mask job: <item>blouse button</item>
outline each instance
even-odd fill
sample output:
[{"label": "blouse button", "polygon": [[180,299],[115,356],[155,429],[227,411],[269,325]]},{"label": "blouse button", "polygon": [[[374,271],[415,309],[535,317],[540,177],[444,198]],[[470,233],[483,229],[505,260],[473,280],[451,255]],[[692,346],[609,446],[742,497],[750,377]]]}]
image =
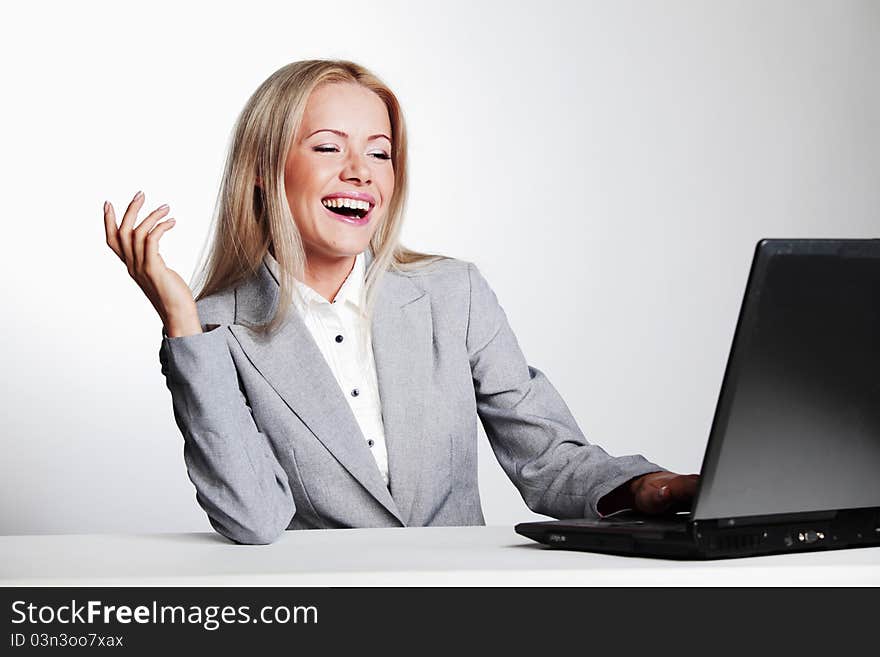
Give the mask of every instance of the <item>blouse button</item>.
[{"label": "blouse button", "polygon": [[372,448],[374,445],[375,444],[373,439],[368,439],[367,442],[368,446]]},{"label": "blouse button", "polygon": [[355,388],[351,390],[351,396],[356,397],[359,395],[359,390],[356,388]]},{"label": "blouse button", "polygon": [[343,338],[344,339],[342,335],[337,335],[335,336],[335,340],[338,344],[339,343],[343,342]]}]

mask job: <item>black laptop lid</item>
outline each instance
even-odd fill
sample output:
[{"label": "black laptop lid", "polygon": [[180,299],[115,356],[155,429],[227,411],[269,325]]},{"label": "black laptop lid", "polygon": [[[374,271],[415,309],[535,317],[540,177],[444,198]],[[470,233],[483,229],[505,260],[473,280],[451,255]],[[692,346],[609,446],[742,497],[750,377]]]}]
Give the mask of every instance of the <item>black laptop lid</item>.
[{"label": "black laptop lid", "polygon": [[697,520],[796,513],[880,506],[880,240],[765,240],[758,243],[703,465],[700,489],[691,518]]}]

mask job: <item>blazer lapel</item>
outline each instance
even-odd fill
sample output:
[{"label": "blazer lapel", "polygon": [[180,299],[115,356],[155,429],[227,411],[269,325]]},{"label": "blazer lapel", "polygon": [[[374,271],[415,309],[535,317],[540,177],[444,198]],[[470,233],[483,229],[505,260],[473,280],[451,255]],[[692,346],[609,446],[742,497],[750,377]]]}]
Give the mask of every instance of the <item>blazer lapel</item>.
[{"label": "blazer lapel", "polygon": [[[238,322],[264,323],[270,318],[278,301],[280,286],[264,262],[256,275],[236,289],[236,323],[230,327],[248,358],[288,406],[336,458],[342,466],[396,518],[403,524],[402,515],[384,482],[355,418],[333,374],[309,331],[296,309],[291,307],[286,320],[271,339],[262,336]],[[386,306],[395,307],[394,299],[387,299]]]},{"label": "blazer lapel", "polygon": [[420,452],[424,439],[424,423],[431,364],[433,360],[433,328],[429,296],[414,284],[410,278],[393,272],[387,272],[380,284],[372,326],[372,342],[377,374],[388,457],[391,493],[406,524],[410,522],[413,503],[418,489],[420,471]]}]

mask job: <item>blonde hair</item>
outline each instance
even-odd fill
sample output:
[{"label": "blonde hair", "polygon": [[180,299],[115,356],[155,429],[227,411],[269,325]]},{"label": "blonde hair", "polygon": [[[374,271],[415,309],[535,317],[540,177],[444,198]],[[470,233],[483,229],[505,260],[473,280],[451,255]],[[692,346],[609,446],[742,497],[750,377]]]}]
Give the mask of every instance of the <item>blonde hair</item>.
[{"label": "blonde hair", "polygon": [[331,83],[357,83],[376,93],[387,107],[392,131],[391,160],[395,175],[394,190],[384,218],[371,239],[373,258],[365,279],[366,315],[371,319],[379,282],[386,270],[409,271],[446,257],[441,255],[420,253],[406,248],[399,243],[407,190],[407,138],[402,110],[394,93],[376,76],[360,65],[344,60],[303,60],[286,65],[267,78],[250,97],[236,121],[214,212],[212,233],[209,238],[206,257],[196,278],[201,279],[195,301],[240,284],[257,273],[270,246],[279,265],[280,301],[273,316],[264,324],[249,325],[260,333],[273,332],[282,324],[290,308],[295,288],[294,278],[304,280],[306,258],[301,237],[287,202],[284,180],[284,169],[289,148],[302,121],[309,95],[320,85]]}]

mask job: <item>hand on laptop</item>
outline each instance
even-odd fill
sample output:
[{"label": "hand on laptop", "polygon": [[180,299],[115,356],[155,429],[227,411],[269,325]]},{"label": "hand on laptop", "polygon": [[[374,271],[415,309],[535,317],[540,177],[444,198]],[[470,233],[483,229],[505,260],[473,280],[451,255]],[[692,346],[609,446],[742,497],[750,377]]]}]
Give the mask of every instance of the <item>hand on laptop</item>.
[{"label": "hand on laptop", "polygon": [[700,476],[696,474],[682,475],[670,472],[658,472],[645,475],[629,482],[634,496],[634,509],[641,512],[651,514],[671,513],[690,510]]},{"label": "hand on laptop", "polygon": [[666,471],[647,474],[633,479],[606,495],[599,501],[598,508],[601,515],[605,516],[620,510],[629,508],[643,513],[655,515],[689,510],[696,491],[699,475],[694,474],[684,475]]}]

